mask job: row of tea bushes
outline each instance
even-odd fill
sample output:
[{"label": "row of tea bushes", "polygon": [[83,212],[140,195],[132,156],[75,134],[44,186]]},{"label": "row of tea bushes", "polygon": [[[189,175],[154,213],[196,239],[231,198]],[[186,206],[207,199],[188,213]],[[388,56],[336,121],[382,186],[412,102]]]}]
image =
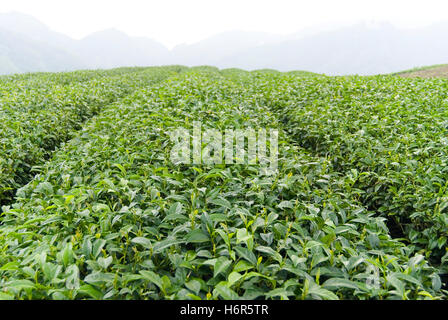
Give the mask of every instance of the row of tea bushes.
[{"label": "row of tea bushes", "polygon": [[49,74],[25,75],[1,78],[0,97],[0,121],[2,125],[0,129],[0,206],[12,201],[15,190],[28,182],[34,174],[32,168],[43,164],[50,156],[53,150],[58,147],[61,143],[70,139],[75,131],[81,128],[83,123],[88,119],[99,112],[103,107],[129,94],[140,87],[147,86],[149,82],[157,81],[177,71],[176,67],[162,69],[158,68],[113,70],[94,73],[81,71],[67,74]]}]

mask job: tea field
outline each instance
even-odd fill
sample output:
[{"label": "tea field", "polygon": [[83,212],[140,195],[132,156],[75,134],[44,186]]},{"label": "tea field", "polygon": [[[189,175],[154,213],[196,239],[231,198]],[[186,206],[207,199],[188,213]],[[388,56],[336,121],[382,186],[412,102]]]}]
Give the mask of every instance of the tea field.
[{"label": "tea field", "polygon": [[[437,299],[447,299],[448,263],[448,79],[398,78],[394,75],[366,77],[330,77],[303,72],[282,73],[272,70],[248,71],[207,67],[168,66],[50,74],[19,75],[0,78],[0,273],[0,299],[7,299]],[[273,175],[261,175],[257,164],[176,164],[169,160],[173,143],[168,133],[180,127],[192,129],[195,121],[210,129],[274,128],[278,130],[278,171]]]}]

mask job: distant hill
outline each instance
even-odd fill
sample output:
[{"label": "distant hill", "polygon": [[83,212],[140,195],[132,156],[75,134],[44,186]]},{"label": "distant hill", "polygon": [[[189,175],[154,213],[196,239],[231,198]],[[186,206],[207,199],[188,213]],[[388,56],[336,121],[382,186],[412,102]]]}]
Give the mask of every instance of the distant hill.
[{"label": "distant hill", "polygon": [[78,58],[69,52],[46,43],[34,40],[22,35],[4,29],[0,29],[0,74],[5,74],[26,72],[33,71],[60,71],[78,69],[85,67],[85,64]]},{"label": "distant hill", "polygon": [[29,15],[16,12],[12,12],[10,13],[0,13],[0,28],[6,30],[19,34],[37,42],[40,42],[62,48],[67,47],[69,48],[77,41],[63,34],[53,31],[37,19]]},{"label": "distant hill", "polygon": [[94,33],[81,40],[74,40],[69,37],[53,31],[33,17],[24,14],[14,13],[0,14],[0,73],[5,74],[19,72],[44,71],[62,71],[87,68],[110,68],[124,66],[141,66],[166,64],[170,62],[170,51],[161,44],[150,39],[131,37],[117,30],[111,29]]},{"label": "distant hill", "polygon": [[111,68],[123,66],[136,66],[159,65],[170,63],[170,51],[160,43],[147,38],[130,37],[124,33],[114,29],[109,29],[103,31],[94,33],[83,39],[75,43],[73,50],[84,62],[90,68]]},{"label": "distant hill", "polygon": [[223,60],[229,57],[240,54],[240,53],[255,47],[281,42],[282,38],[271,34],[260,32],[228,31],[218,34],[193,44],[185,44],[177,46],[172,50],[172,58],[176,61],[174,62],[189,66],[198,65],[218,65]]},{"label": "distant hill", "polygon": [[374,24],[362,24],[338,28],[333,27],[313,28],[287,36],[273,35],[261,32],[250,32],[238,31],[224,32],[192,44],[184,44],[169,50],[159,42],[144,37],[131,37],[119,30],[109,29],[94,33],[80,40],[76,40],[52,30],[33,17],[19,13],[0,14],[0,74],[35,71],[59,71],[88,68],[110,68],[124,66],[142,66],[172,64],[195,65],[212,65],[222,68],[233,67],[247,69],[305,70],[332,75],[353,74],[365,75],[397,72],[419,66],[448,63],[448,43],[443,40],[448,32],[448,23],[440,23],[424,28],[409,30],[398,29],[388,23]]},{"label": "distant hill", "polygon": [[415,30],[400,30],[388,24],[381,24],[373,26],[365,24],[360,24],[329,32],[325,32],[303,38],[282,42],[277,44],[255,47],[221,60],[217,65],[221,67],[234,67],[254,69],[259,68],[272,68],[284,71],[297,69],[333,75],[352,74],[375,74],[388,73],[423,65],[444,63],[448,61],[448,43],[442,40],[442,34],[448,34],[448,23]]}]

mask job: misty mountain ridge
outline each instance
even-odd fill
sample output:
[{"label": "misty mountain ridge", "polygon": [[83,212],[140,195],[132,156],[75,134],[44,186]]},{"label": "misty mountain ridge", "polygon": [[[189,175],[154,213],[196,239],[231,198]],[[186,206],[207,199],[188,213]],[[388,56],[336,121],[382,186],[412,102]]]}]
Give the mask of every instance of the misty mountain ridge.
[{"label": "misty mountain ridge", "polygon": [[213,65],[220,68],[235,67],[251,70],[252,69],[270,68],[282,71],[297,70],[304,70],[332,75],[353,74],[367,75],[394,72],[419,66],[448,63],[448,44],[442,40],[448,32],[448,22],[441,22],[427,27],[415,29],[399,29],[388,23],[361,23],[340,28],[322,27],[311,28],[285,36],[271,34],[267,33],[235,30],[221,33],[195,43],[179,45],[170,50],[157,41],[143,37],[132,37],[121,31],[114,29],[109,29],[93,33],[80,40],[76,40],[50,29],[38,20],[28,15],[14,12],[0,14],[0,74],[42,71],[68,71],[78,69],[88,69],[175,64],[190,65]]}]

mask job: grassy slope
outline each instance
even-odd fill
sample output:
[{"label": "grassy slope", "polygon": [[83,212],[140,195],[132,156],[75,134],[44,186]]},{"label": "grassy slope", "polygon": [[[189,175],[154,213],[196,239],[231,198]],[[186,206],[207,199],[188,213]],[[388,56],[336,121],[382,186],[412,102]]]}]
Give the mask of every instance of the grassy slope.
[{"label": "grassy slope", "polygon": [[425,78],[444,77],[448,77],[448,64],[439,64],[441,65],[436,65],[420,67],[407,70],[392,74],[393,75],[397,75],[403,77],[409,77],[413,78],[418,77]]}]

